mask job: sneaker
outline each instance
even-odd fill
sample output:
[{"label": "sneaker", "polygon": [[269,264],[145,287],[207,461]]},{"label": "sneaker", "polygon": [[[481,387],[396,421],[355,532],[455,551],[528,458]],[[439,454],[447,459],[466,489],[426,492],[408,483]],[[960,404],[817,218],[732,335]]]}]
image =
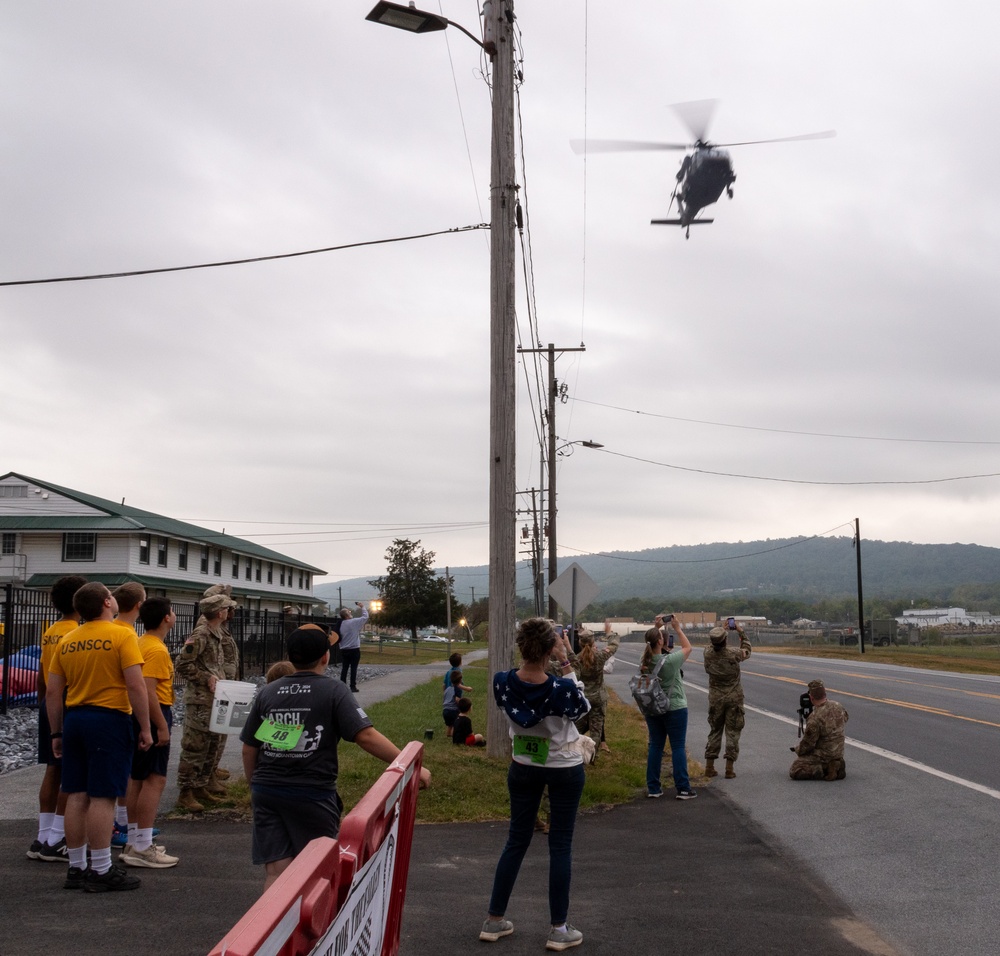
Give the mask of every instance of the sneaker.
[{"label": "sneaker", "polygon": [[67,875],[63,887],[65,889],[82,889],[86,880],[87,874],[87,870],[71,866],[67,869]]},{"label": "sneaker", "polygon": [[36,860],[40,859],[40,854],[44,846],[42,842],[35,838],[26,854],[28,859]]},{"label": "sneaker", "polygon": [[144,850],[139,850],[131,846],[128,848],[128,852],[123,852],[119,859],[127,866],[154,868],[166,868],[173,867],[179,862],[179,858],[166,854],[162,846],[154,845]]},{"label": "sneaker", "polygon": [[504,936],[512,934],[514,930],[514,926],[512,922],[503,918],[499,919],[488,918],[484,923],[478,939],[485,941],[496,941]]},{"label": "sneaker", "polygon": [[67,863],[68,859],[68,851],[65,838],[61,838],[56,844],[50,845],[47,843],[43,844],[38,856],[36,858],[43,861]]},{"label": "sneaker", "polygon": [[110,845],[113,847],[122,848],[126,846],[128,842],[128,833],[127,826],[122,826],[116,822],[114,826]]},{"label": "sneaker", "polygon": [[121,891],[138,889],[142,882],[136,877],[129,875],[123,867],[113,864],[105,874],[99,875],[92,870],[88,870],[83,887],[84,891],[93,893],[113,891]]},{"label": "sneaker", "polygon": [[584,934],[567,923],[565,930],[560,930],[552,928],[547,938],[546,947],[547,950],[561,951],[582,944]]},{"label": "sneaker", "polygon": [[663,795],[662,789],[657,791],[647,791],[647,798],[652,799],[660,799]]},{"label": "sneaker", "polygon": [[694,791],[689,789],[687,790],[678,790],[675,799],[680,800],[689,800],[697,798],[697,793]]},{"label": "sneaker", "polygon": [[356,694],[359,693],[359,688],[356,686],[351,686],[350,688],[351,692]]}]

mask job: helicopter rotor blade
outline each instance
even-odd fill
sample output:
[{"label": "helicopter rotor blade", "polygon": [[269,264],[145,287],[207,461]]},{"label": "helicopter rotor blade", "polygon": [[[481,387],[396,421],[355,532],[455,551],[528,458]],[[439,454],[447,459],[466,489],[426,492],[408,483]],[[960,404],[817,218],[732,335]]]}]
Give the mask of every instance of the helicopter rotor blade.
[{"label": "helicopter rotor blade", "polygon": [[707,99],[673,104],[670,107],[677,115],[689,130],[694,141],[698,143],[705,142],[713,116],[719,102],[717,99]]},{"label": "helicopter rotor blade", "polygon": [[694,147],[690,144],[667,143],[655,142],[593,139],[586,140],[571,140],[570,145],[575,153],[580,154],[606,152],[641,151],[686,150]]},{"label": "helicopter rotor blade", "polygon": [[835,129],[824,131],[785,137],[752,141],[736,142],[712,144],[721,147],[727,147],[747,145],[814,140],[832,138],[837,136]]}]

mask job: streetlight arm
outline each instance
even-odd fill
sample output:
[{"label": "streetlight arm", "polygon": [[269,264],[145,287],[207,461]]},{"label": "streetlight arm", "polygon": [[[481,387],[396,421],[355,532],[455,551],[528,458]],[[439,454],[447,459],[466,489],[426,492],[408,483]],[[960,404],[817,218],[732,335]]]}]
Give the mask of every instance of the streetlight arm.
[{"label": "streetlight arm", "polygon": [[486,44],[461,25],[440,15],[417,9],[412,2],[407,6],[384,0],[380,0],[365,19],[375,22],[416,33],[437,32],[451,25],[471,39],[491,56],[495,53],[495,47],[492,43]]}]

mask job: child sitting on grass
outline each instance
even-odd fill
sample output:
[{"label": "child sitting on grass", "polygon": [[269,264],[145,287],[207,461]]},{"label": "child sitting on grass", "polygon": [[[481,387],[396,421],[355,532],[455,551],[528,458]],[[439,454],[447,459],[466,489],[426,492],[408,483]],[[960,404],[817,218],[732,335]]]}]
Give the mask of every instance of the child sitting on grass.
[{"label": "child sitting on grass", "polygon": [[447,736],[452,737],[454,724],[459,712],[458,704],[464,691],[471,691],[472,688],[462,684],[462,671],[456,667],[451,670],[450,684],[444,691],[442,715],[447,728]]},{"label": "child sitting on grass", "polygon": [[472,703],[471,699],[463,697],[458,700],[458,709],[459,713],[455,720],[452,737],[454,745],[485,746],[486,742],[483,734],[473,733],[471,720],[468,715],[472,708]]}]

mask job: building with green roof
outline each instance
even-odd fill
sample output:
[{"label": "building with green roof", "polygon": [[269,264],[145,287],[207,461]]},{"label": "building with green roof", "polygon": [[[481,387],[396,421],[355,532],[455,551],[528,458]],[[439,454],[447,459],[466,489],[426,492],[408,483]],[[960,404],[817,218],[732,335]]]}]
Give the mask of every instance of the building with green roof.
[{"label": "building with green roof", "polygon": [[195,603],[209,585],[229,584],[238,603],[251,610],[279,611],[289,606],[304,614],[323,601],[314,595],[313,579],[326,571],[250,541],[50,483],[9,471],[0,478],[0,582],[47,590],[62,575],[79,574],[113,588],[130,580],[142,583],[150,595],[164,595],[177,602]]}]

